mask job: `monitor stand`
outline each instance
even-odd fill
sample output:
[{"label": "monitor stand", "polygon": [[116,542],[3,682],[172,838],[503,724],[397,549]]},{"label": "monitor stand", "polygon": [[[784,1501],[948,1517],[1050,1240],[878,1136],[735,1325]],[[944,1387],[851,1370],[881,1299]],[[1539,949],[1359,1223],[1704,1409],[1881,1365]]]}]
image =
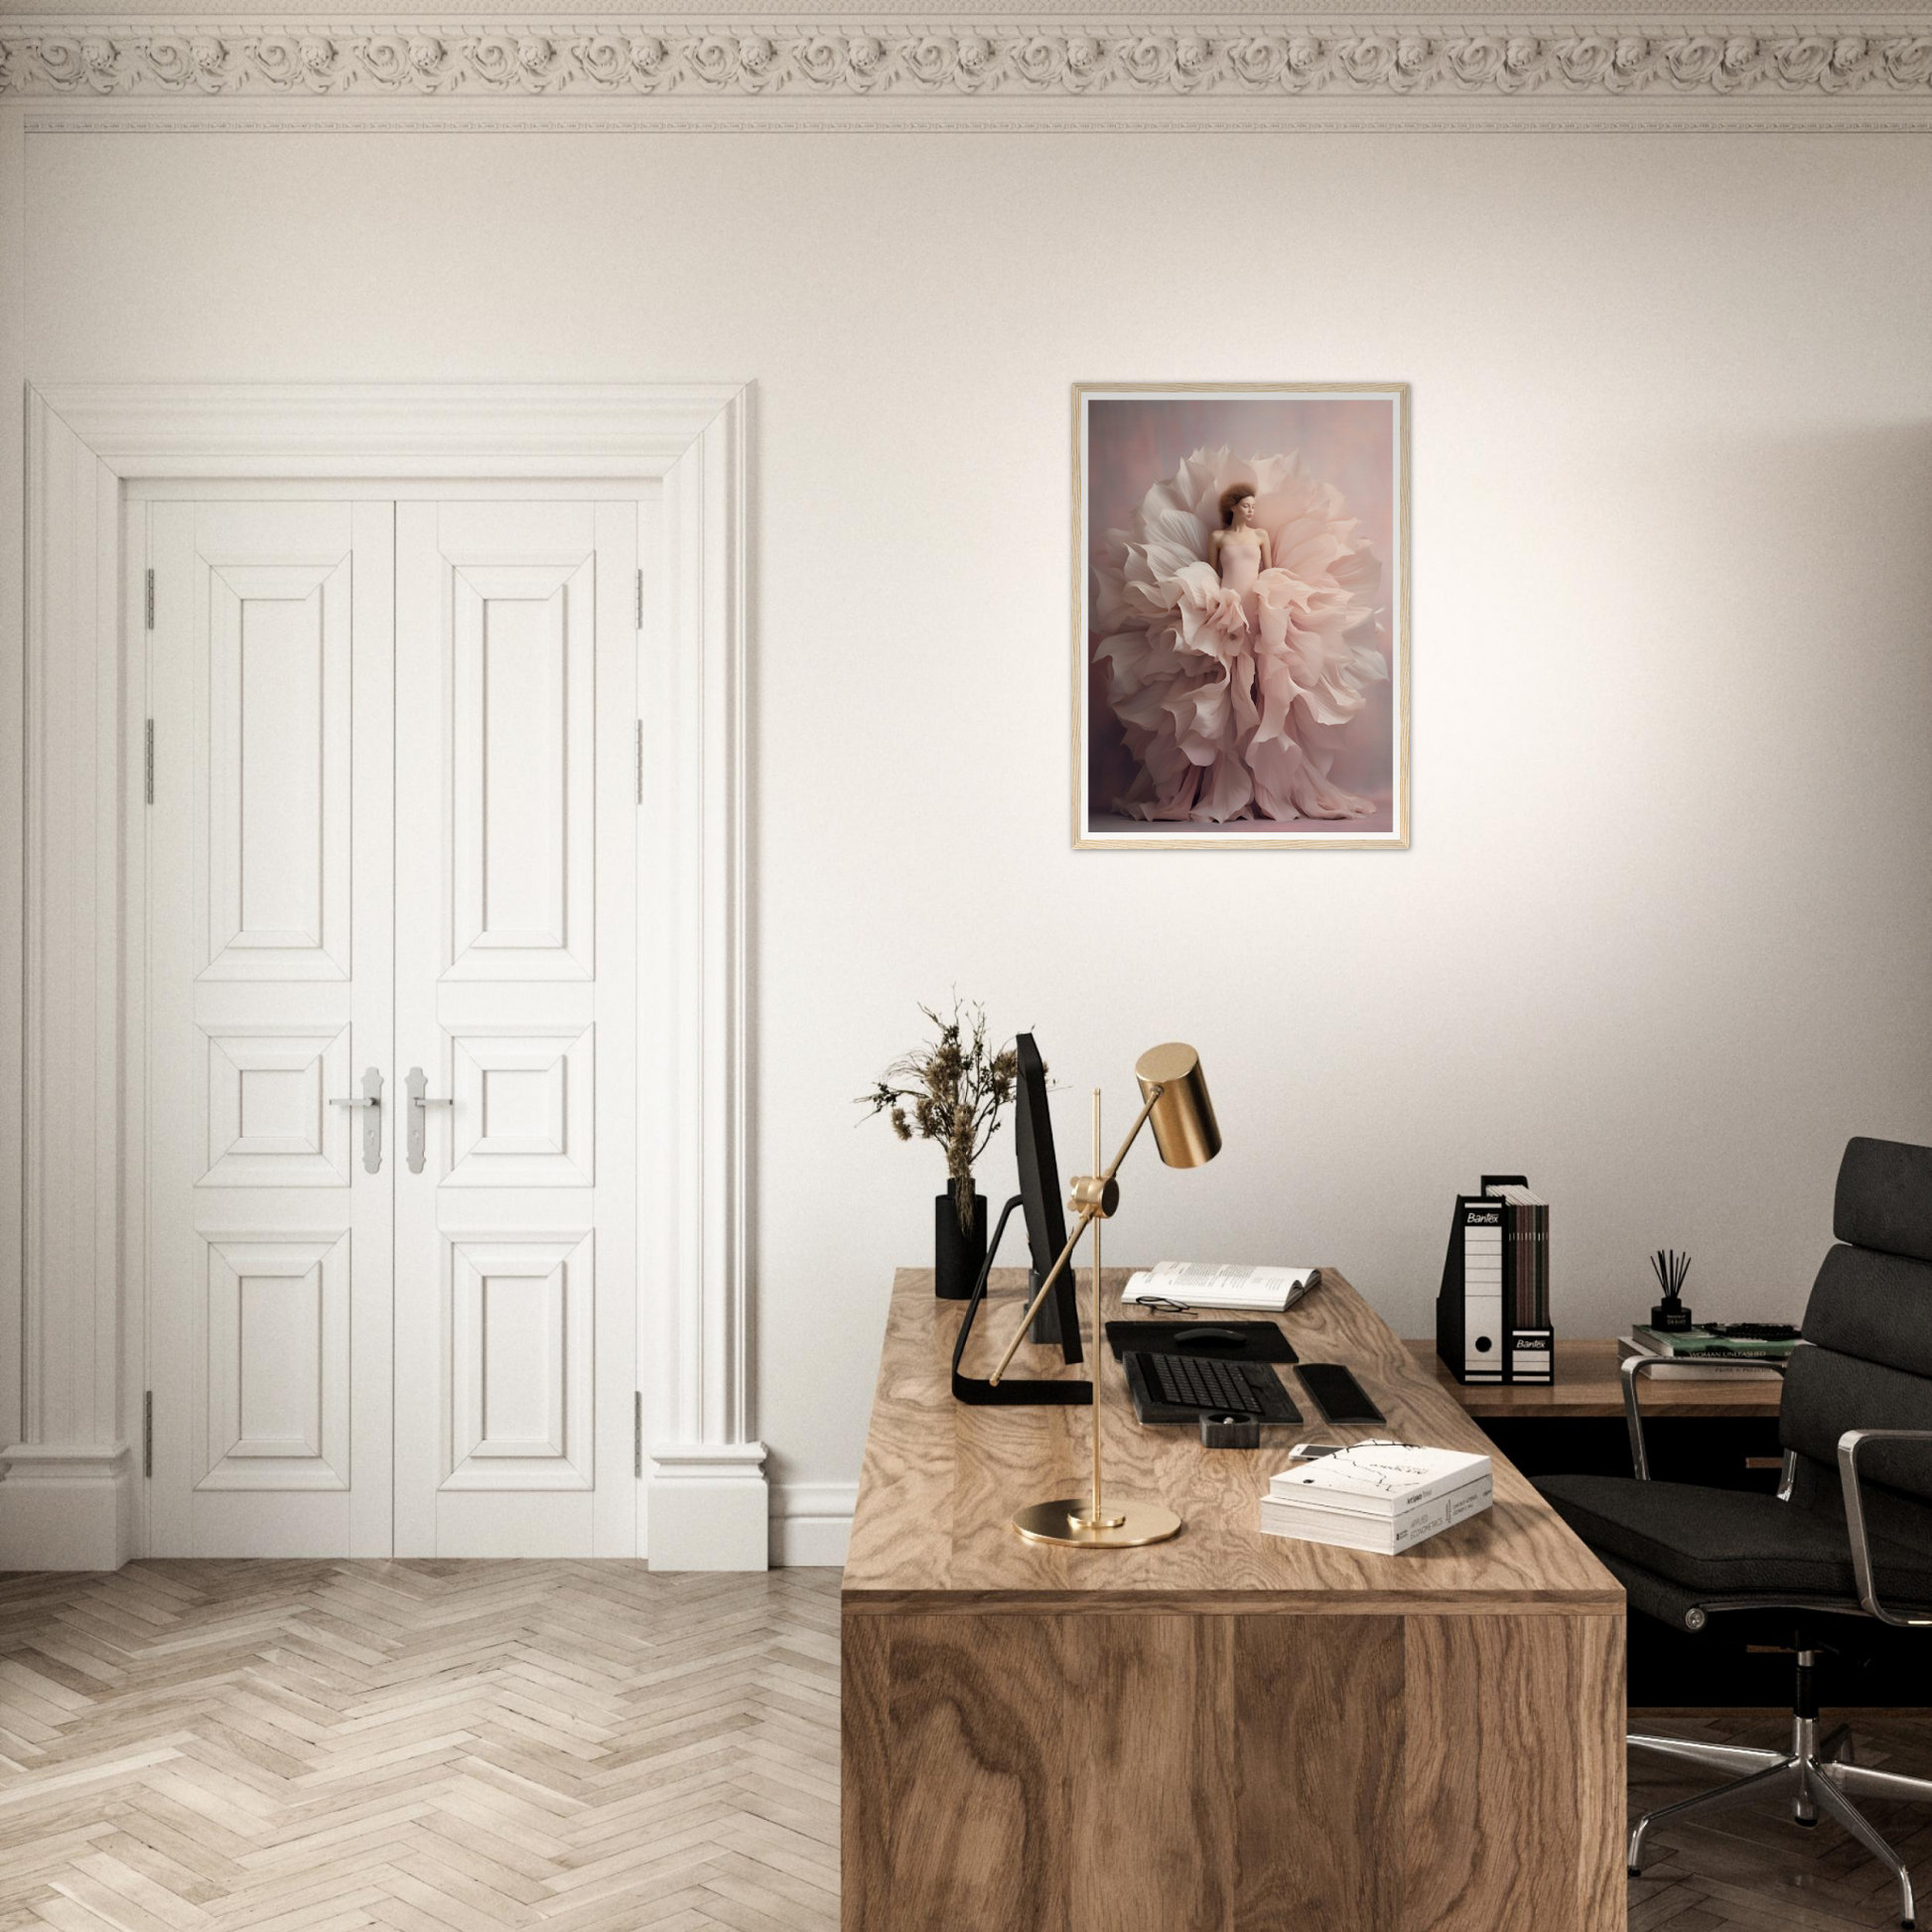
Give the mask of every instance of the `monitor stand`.
[{"label": "monitor stand", "polygon": [[[1035,1344],[1058,1345],[1062,1339],[1060,1297],[1056,1295],[1046,1299],[1034,1318],[1030,1331],[1030,1340]],[[1028,1291],[1030,1300],[1038,1293],[1041,1277],[1038,1269],[1030,1269]]]},{"label": "monitor stand", "polygon": [[[1007,1222],[1024,1197],[1017,1194],[1005,1204],[988,1248],[988,1254],[964,1310],[952,1356],[951,1389],[957,1401],[976,1406],[1091,1406],[1093,1390],[1089,1381],[1041,1381],[1006,1376],[997,1384],[961,1373],[961,1366]],[[1052,1315],[1051,1342],[1060,1341],[1062,1312],[1070,1313],[1075,1337],[1074,1359],[1078,1359],[1077,1310],[1072,1302],[1070,1269],[1041,1310],[1041,1317]],[[1030,1294],[1037,1294],[1037,1273],[1030,1274]],[[1029,1333],[1034,1340],[1040,1340],[1038,1319]]]}]

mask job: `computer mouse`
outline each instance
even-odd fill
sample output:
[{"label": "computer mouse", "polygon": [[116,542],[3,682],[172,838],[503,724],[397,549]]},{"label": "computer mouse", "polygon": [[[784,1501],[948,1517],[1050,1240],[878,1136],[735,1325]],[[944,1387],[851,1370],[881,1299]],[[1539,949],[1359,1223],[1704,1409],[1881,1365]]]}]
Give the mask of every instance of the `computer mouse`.
[{"label": "computer mouse", "polygon": [[1202,1324],[1189,1326],[1176,1332],[1173,1337],[1173,1344],[1177,1349],[1221,1347],[1231,1344],[1246,1346],[1246,1337],[1240,1330],[1228,1327]]}]

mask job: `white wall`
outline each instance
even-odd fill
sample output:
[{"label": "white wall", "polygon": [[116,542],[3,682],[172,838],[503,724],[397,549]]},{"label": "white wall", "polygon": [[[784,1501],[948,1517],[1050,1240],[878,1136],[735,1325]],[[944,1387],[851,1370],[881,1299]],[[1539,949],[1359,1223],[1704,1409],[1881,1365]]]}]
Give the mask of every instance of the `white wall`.
[{"label": "white wall", "polygon": [[[1333,1262],[1406,1333],[1427,1332],[1451,1195],[1485,1168],[1523,1169],[1556,1202],[1559,1331],[1609,1334],[1650,1300],[1644,1252],[1668,1242],[1696,1253],[1691,1299],[1703,1312],[1795,1314],[1826,1241],[1836,1154],[1854,1131],[1932,1141],[1932,915],[1922,855],[1931,836],[1932,181],[1913,135],[39,134],[27,136],[27,373],[33,380],[757,378],[759,393],[756,675],[759,1424],[779,1481],[826,1509],[857,1473],[891,1267],[928,1255],[937,1154],[901,1147],[849,1103],[952,986],[986,1000],[1000,1028],[1035,1027],[1060,1078],[1063,1167],[1073,1170],[1093,1081],[1123,1121],[1138,1050],[1173,1035],[1200,1045],[1228,1142],[1222,1161],[1192,1175],[1138,1162],[1109,1254]],[[1406,378],[1414,384],[1414,849],[1406,853],[1080,853],[1068,849],[1068,384],[1076,379]],[[997,1196],[1012,1176],[1004,1134],[987,1177]]]}]

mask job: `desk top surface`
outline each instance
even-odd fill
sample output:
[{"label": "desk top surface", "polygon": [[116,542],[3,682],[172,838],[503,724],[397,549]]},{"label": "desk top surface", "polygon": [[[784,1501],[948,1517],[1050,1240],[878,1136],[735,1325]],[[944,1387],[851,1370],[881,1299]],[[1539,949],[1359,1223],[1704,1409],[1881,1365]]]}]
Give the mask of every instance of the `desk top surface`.
[{"label": "desk top surface", "polygon": [[[1494,1419],[1621,1419],[1625,1414],[1617,1342],[1609,1339],[1558,1339],[1555,1345],[1555,1382],[1547,1386],[1459,1385],[1438,1357],[1434,1340],[1411,1339],[1407,1344],[1425,1370],[1471,1416]],[[1639,1393],[1645,1418],[1774,1418],[1778,1413],[1782,1382],[1720,1372],[1716,1377],[1691,1379],[1652,1374],[1643,1378]]]},{"label": "desk top surface", "polygon": [[[957,1404],[950,1391],[950,1355],[965,1304],[935,1301],[930,1271],[897,1273],[843,1586],[847,1611],[917,1609],[1285,1609],[1368,1613],[1548,1609],[1557,1612],[1621,1611],[1622,1589],[1397,1336],[1337,1273],[1324,1269],[1324,1285],[1281,1320],[1302,1360],[1345,1362],[1389,1418],[1387,1427],[1347,1430],[1320,1424],[1292,1370],[1283,1377],[1310,1424],[1270,1432],[1260,1450],[1208,1450],[1188,1429],[1141,1427],[1111,1349],[1105,1353],[1101,1409],[1105,1475],[1110,1489],[1166,1502],[1185,1523],[1177,1539],[1140,1551],[1072,1550],[1027,1543],[1009,1527],[1013,1511],[1034,1500],[1084,1493],[1090,1466],[1089,1409],[1082,1407],[977,1407]],[[1257,1501],[1299,1440],[1357,1440],[1373,1435],[1492,1454],[1494,1507],[1397,1558],[1262,1535]],[[964,1367],[988,1374],[1024,1309],[1024,1271],[995,1270]],[[1026,1345],[1015,1358],[1014,1374],[1084,1380],[1052,1350]],[[1118,1306],[1128,1270],[1105,1270],[1103,1320],[1142,1314]],[[1083,1329],[1090,1305],[1089,1275],[1078,1276]]]}]

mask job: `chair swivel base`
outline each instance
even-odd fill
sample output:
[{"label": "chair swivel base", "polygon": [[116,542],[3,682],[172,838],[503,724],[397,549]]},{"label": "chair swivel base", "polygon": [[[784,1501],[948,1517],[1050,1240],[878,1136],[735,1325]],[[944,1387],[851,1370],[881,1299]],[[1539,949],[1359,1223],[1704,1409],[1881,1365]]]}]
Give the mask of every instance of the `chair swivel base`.
[{"label": "chair swivel base", "polygon": [[1836,1822],[1892,1873],[1899,1888],[1901,1927],[1914,1927],[1914,1895],[1907,1866],[1852,1801],[1852,1794],[1932,1803],[1932,1782],[1857,1765],[1849,1725],[1841,1725],[1820,1738],[1815,1718],[1794,1716],[1791,1750],[1781,1751],[1631,1733],[1627,1744],[1740,1775],[1712,1790],[1647,1813],[1638,1820],[1629,1838],[1627,1864],[1630,1875],[1638,1876],[1644,1843],[1652,1827],[1688,1821],[1759,1799],[1790,1797],[1796,1824],[1815,1826],[1821,1813]]}]

